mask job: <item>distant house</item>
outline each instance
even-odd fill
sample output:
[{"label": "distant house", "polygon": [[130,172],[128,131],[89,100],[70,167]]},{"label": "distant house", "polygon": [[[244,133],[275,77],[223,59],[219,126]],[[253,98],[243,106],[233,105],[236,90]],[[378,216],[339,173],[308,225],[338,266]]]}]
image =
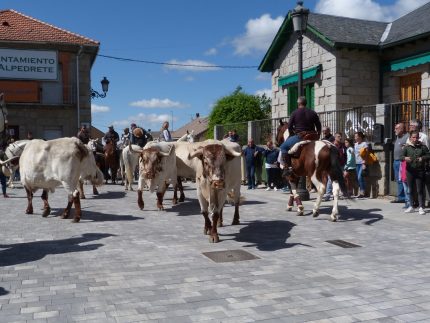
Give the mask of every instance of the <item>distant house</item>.
[{"label": "distant house", "polygon": [[[303,40],[303,77],[308,106],[319,112],[338,110],[364,105],[430,99],[430,3],[428,3],[390,23],[348,18],[322,14],[309,13],[308,27]],[[287,117],[297,108],[297,72],[298,48],[297,35],[293,32],[292,15],[288,13],[259,67],[260,72],[272,72],[272,117]]]},{"label": "distant house", "polygon": [[178,129],[172,132],[172,138],[177,139],[181,137],[187,133],[187,131],[190,132],[194,130],[194,140],[197,141],[202,141],[206,139],[206,137],[205,136],[208,130],[208,121],[209,123],[208,117],[202,117],[197,113],[195,118],[190,122],[186,124]]}]

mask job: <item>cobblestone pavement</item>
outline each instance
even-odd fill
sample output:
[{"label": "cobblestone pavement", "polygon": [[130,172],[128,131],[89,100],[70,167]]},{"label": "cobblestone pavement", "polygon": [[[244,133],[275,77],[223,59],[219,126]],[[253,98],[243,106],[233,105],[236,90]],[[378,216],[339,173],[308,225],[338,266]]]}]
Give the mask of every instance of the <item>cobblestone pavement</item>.
[{"label": "cobblestone pavement", "polygon": [[[87,200],[82,201],[83,217],[78,225],[57,216],[66,204],[66,197],[62,187],[49,196],[53,213],[47,218],[42,218],[40,192],[35,194],[35,215],[25,215],[26,201],[23,189],[9,190],[11,199],[0,198],[0,322],[200,322],[204,321],[223,322],[359,322],[387,322],[430,321],[430,215],[404,214],[400,205],[383,200],[340,201],[341,220],[336,223],[329,222],[330,202],[323,202],[321,216],[315,219],[310,216],[298,217],[294,213],[285,211],[287,194],[261,189],[242,192],[247,201],[240,207],[242,225],[230,226],[234,208],[227,206],[224,212],[225,227],[219,229],[221,243],[211,245],[203,234],[203,223],[193,185],[187,184],[187,201],[177,206],[171,206],[172,191],[167,193],[166,211],[156,211],[154,195],[144,192],[145,211],[138,210],[135,192],[125,193],[122,186],[107,185],[100,188],[101,195],[92,197],[90,187],[86,185]],[[238,262],[216,263],[201,253],[236,249],[248,251],[260,259]],[[340,239],[362,246],[345,249],[325,241]],[[306,208],[309,212],[312,204],[306,201]]]}]

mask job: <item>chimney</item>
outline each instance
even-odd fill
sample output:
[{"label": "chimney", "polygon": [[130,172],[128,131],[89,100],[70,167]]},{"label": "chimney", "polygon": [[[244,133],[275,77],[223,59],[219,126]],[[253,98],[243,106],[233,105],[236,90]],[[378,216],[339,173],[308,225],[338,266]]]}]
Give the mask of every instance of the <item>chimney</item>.
[{"label": "chimney", "polygon": [[201,114],[197,113],[195,114],[196,118],[199,118],[201,116],[199,115]]}]

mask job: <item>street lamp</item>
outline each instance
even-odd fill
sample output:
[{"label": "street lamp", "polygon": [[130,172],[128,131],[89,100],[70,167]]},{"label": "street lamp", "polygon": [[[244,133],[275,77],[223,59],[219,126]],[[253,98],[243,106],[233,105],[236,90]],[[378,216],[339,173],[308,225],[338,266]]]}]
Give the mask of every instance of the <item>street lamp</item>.
[{"label": "street lamp", "polygon": [[[303,50],[302,46],[303,40],[303,35],[307,28],[307,22],[309,13],[309,9],[303,7],[303,1],[297,1],[297,6],[292,10],[291,15],[293,22],[293,28],[297,35],[298,39],[298,95],[303,97]],[[306,187],[306,176],[300,177],[297,189],[297,193],[303,201],[308,201],[310,198],[309,193]]]},{"label": "street lamp", "polygon": [[91,90],[91,97],[92,99],[97,98],[105,98],[108,91],[109,86],[109,82],[105,76],[101,81],[102,88],[103,94],[101,94],[98,92],[92,89]]}]

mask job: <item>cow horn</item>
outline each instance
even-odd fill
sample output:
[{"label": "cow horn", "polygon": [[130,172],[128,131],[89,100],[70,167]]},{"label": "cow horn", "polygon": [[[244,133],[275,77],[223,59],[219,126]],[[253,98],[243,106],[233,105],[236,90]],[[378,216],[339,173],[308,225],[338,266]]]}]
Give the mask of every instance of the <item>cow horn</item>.
[{"label": "cow horn", "polygon": [[190,153],[188,157],[188,159],[191,159],[197,157],[197,158],[201,158],[203,154],[203,147],[199,147],[198,149],[194,150],[194,152]]},{"label": "cow horn", "polygon": [[140,152],[139,150],[135,150],[132,148],[132,144],[130,142],[129,145],[130,152],[139,154],[143,152],[143,149],[140,149]]},{"label": "cow horn", "polygon": [[160,151],[159,152],[160,155],[164,157],[168,157],[170,154],[173,148],[173,145],[171,145],[168,153],[167,153]]},{"label": "cow horn", "polygon": [[235,151],[232,147],[230,147],[224,146],[226,155],[229,155],[235,157],[239,157],[243,154],[240,152]]},{"label": "cow horn", "polygon": [[15,156],[13,157],[8,159],[4,161],[1,161],[0,159],[0,165],[4,165],[10,162],[11,161],[15,160],[15,159],[19,158],[19,156]]}]

